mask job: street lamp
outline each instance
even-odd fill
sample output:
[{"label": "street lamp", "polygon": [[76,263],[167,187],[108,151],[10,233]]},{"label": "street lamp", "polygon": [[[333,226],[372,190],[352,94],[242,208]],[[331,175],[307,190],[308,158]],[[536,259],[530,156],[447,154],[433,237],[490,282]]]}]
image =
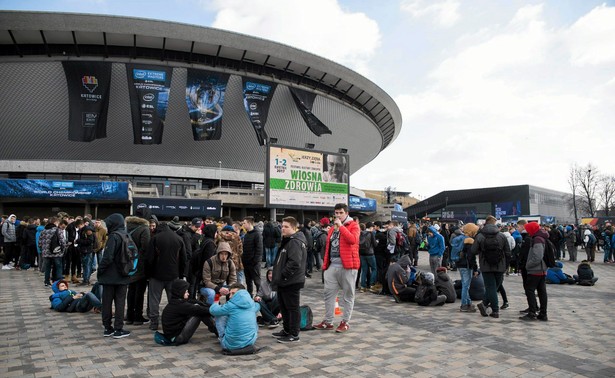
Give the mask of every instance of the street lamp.
[{"label": "street lamp", "polygon": [[222,182],[221,177],[222,167],[222,163],[221,161],[217,162],[219,163],[219,188],[221,188],[221,180]]}]

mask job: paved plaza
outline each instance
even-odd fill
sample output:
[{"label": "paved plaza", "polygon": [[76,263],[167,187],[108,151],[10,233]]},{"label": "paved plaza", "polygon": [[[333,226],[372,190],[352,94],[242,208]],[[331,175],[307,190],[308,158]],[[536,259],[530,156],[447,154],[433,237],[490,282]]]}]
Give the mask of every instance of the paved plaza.
[{"label": "paved plaza", "polygon": [[[272,330],[261,328],[257,345],[264,348],[256,355],[230,357],[222,355],[217,341],[203,326],[189,344],[178,347],[160,347],[153,342],[153,333],[145,326],[125,326],[133,332],[129,338],[121,339],[103,338],[100,315],[56,313],[49,309],[50,289],[43,286],[43,278],[36,272],[0,271],[0,377],[27,377],[152,376],[173,377],[196,376],[229,377],[276,376],[336,377],[347,376],[377,377],[487,376],[510,377],[615,377],[615,340],[613,333],[615,265],[596,262],[592,265],[599,280],[595,287],[548,285],[549,301],[549,322],[525,322],[518,320],[518,311],[527,307],[521,284],[521,277],[509,276],[504,281],[511,307],[500,312],[500,319],[482,318],[479,313],[459,313],[459,302],[435,308],[395,303],[388,297],[365,293],[357,293],[350,331],[343,335],[328,331],[304,331],[298,344],[279,344],[271,336]],[[312,306],[315,323],[321,321],[324,310],[320,273],[315,273],[302,292],[302,303]],[[426,252],[421,252],[420,270],[428,270]],[[567,262],[564,271],[573,275],[577,267]],[[459,279],[458,272],[450,272],[453,279]],[[602,253],[597,253],[597,260],[602,260]]]}]

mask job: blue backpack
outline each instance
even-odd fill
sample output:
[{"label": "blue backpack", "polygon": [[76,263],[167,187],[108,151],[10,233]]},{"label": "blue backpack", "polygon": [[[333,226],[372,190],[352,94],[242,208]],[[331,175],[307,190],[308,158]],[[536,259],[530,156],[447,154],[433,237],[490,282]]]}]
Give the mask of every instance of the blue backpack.
[{"label": "blue backpack", "polygon": [[120,232],[113,232],[119,235],[122,241],[122,247],[119,261],[118,266],[120,274],[125,277],[129,277],[134,275],[137,271],[138,262],[139,258],[139,253],[138,249],[131,236],[128,234]]}]

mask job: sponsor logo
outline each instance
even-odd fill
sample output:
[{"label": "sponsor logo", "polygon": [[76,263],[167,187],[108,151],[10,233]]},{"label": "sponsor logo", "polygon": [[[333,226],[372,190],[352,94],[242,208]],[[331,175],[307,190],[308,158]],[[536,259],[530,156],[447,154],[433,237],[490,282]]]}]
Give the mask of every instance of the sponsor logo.
[{"label": "sponsor logo", "polygon": [[148,205],[144,203],[141,203],[137,205],[137,209],[141,209],[149,207],[148,206]]},{"label": "sponsor logo", "polygon": [[144,120],[143,119],[142,124],[147,125],[151,125],[153,122],[149,120]]},{"label": "sponsor logo", "polygon": [[147,75],[146,71],[142,70],[138,70],[137,69],[133,70],[134,79],[144,79]]},{"label": "sponsor logo", "polygon": [[148,93],[144,95],[143,98],[144,101],[148,101],[148,102],[153,100],[155,99],[155,95],[151,93]]},{"label": "sponsor logo", "polygon": [[256,111],[258,108],[258,104],[254,102],[253,102],[249,104],[249,109],[252,111]]},{"label": "sponsor logo", "polygon": [[257,86],[256,83],[248,82],[246,82],[246,89],[252,91],[250,90],[254,90]]},{"label": "sponsor logo", "polygon": [[98,86],[98,81],[96,77],[94,76],[83,76],[82,79],[82,84],[91,94],[95,91]]},{"label": "sponsor logo", "polygon": [[143,104],[142,103],[141,108],[148,109],[154,109],[154,106],[149,104]]}]

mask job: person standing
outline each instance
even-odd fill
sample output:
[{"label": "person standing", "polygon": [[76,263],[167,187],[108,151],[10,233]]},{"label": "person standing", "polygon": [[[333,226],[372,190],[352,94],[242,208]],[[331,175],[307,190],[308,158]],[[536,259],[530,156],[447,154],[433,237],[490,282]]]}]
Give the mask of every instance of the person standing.
[{"label": "person standing", "polygon": [[445,241],[443,236],[439,232],[439,227],[436,223],[436,225],[428,227],[427,234],[427,241],[429,256],[430,269],[434,276],[436,275],[436,269],[441,266],[442,262],[442,258],[445,251]]},{"label": "person standing", "polygon": [[[14,259],[18,260],[19,256],[17,249],[16,229],[15,225],[16,219],[16,214],[11,214],[2,224],[2,234],[4,238],[4,242],[3,247],[5,256],[3,270],[14,269],[8,264]],[[17,263],[14,264],[17,266]]]},{"label": "person standing", "polygon": [[341,302],[343,309],[343,318],[335,332],[342,333],[348,331],[352,312],[354,306],[355,284],[360,263],[359,252],[359,238],[360,232],[359,225],[348,215],[348,206],[343,203],[335,204],[334,212],[335,218],[333,227],[329,230],[323,263],[324,283],[325,317],[323,321],[315,326],[316,329],[325,330],[334,330],[333,322],[335,305],[338,292],[341,288],[343,294]]},{"label": "person standing", "polygon": [[243,239],[243,249],[242,262],[243,264],[247,290],[250,295],[255,295],[258,291],[261,284],[260,267],[263,251],[263,239],[261,234],[257,230],[254,225],[254,217],[245,217],[242,226],[247,231]]},{"label": "person standing", "polygon": [[283,322],[283,329],[279,332],[274,333],[273,336],[278,338],[278,342],[283,343],[290,343],[299,341],[300,322],[301,318],[299,309],[300,303],[300,290],[304,287],[305,279],[305,269],[307,261],[307,250],[305,236],[302,232],[297,231],[298,224],[295,218],[291,217],[283,218],[281,234],[283,238],[280,248],[280,252],[273,268],[272,281],[272,289],[277,291],[277,295]]},{"label": "person standing", "polygon": [[[104,329],[103,336],[118,339],[126,337],[130,335],[130,331],[124,330],[124,314],[127,290],[130,278],[129,276],[123,276],[120,271],[121,261],[123,250],[123,234],[127,235],[126,230],[124,217],[118,213],[114,213],[105,219],[105,223],[109,232],[109,237],[103,253],[103,258],[98,267],[98,282],[103,286],[102,305],[102,321]],[[115,304],[115,310],[114,327],[111,326],[111,321],[113,316],[112,307]]]},{"label": "person standing", "polygon": [[569,256],[569,261],[574,262],[578,261],[577,260],[577,255],[576,244],[577,240],[576,233],[573,227],[573,226],[568,225],[565,229],[565,234],[566,246],[568,250]]},{"label": "person standing", "polygon": [[[547,321],[547,303],[548,301],[546,287],[546,276],[547,266],[543,259],[546,241],[549,237],[548,233],[541,228],[537,222],[532,222],[525,225],[525,229],[532,239],[531,246],[525,268],[527,275],[525,288],[525,292],[528,304],[528,313],[519,319],[529,321],[538,320]],[[539,308],[536,299],[536,291],[540,301],[540,306]]]},{"label": "person standing", "polygon": [[139,209],[136,216],[130,216],[126,217],[126,224],[128,233],[130,234],[138,250],[139,256],[136,273],[130,279],[127,296],[126,324],[130,324],[141,325],[149,323],[149,320],[143,316],[144,296],[148,283],[145,273],[145,256],[150,242],[149,221],[144,217],[143,210]]},{"label": "person standing", "polygon": [[273,221],[269,221],[265,223],[262,235],[264,248],[266,255],[266,268],[271,268],[273,265],[277,255],[278,245],[281,238],[281,234],[278,227],[274,226]]}]

